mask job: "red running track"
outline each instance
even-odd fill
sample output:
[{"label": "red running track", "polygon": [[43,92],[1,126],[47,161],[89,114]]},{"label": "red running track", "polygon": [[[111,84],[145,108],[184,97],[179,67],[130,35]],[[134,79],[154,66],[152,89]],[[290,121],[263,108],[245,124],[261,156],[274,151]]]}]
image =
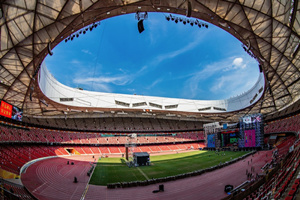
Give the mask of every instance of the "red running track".
[{"label": "red running track", "polygon": [[[23,184],[29,191],[32,194],[38,199],[43,200],[56,200],[60,199],[64,200],[69,199],[80,199],[84,191],[89,179],[87,175],[88,170],[91,168],[89,161],[94,161],[91,155],[89,156],[76,156],[60,157],[52,158],[40,161],[35,163],[28,167],[25,173],[21,174],[21,180]],[[78,183],[73,183],[75,175],[77,177]],[[70,165],[67,165],[67,161],[69,161]],[[74,162],[74,165],[71,165],[71,162]]]},{"label": "red running track", "polygon": [[[139,187],[112,189],[108,189],[103,186],[99,186],[89,185],[88,190],[85,196],[86,200],[101,199],[129,199],[127,200],[142,199],[182,199],[186,200],[203,199],[216,200],[224,198],[227,194],[224,191],[224,186],[230,184],[235,187],[247,180],[246,169],[251,172],[251,167],[256,168],[254,173],[261,173],[260,168],[267,162],[271,160],[272,151],[262,151],[252,156],[250,156],[245,159],[231,165],[202,175],[174,181],[163,183],[165,191],[157,193],[152,193],[153,190],[157,190],[159,184]],[[74,156],[70,157],[61,157],[45,160],[34,164],[28,168],[25,174],[22,174],[21,179],[26,188],[39,199],[80,199],[88,182],[88,177],[86,174],[90,166],[88,161],[91,161],[91,156]],[[79,159],[82,161],[75,161],[75,166],[66,165],[66,161],[72,159]],[[78,177],[79,183],[76,184],[72,182],[75,175]]]}]

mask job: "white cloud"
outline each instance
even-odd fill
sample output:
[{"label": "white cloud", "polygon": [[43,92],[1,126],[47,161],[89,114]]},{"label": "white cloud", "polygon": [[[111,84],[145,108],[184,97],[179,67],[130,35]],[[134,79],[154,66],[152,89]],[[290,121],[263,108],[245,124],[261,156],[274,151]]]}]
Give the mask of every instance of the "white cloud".
[{"label": "white cloud", "polygon": [[93,83],[92,86],[93,86],[92,90],[106,92],[110,92],[108,93],[112,92],[112,91],[108,85],[104,84],[97,83]]},{"label": "white cloud", "polygon": [[237,59],[236,57],[233,61],[234,68],[242,68],[242,69],[246,68],[246,64],[243,62],[243,58],[239,57]]},{"label": "white cloud", "polygon": [[92,55],[92,54],[89,50],[83,49],[81,51],[86,54]]},{"label": "white cloud", "polygon": [[71,64],[81,64],[81,62],[75,59],[74,58],[71,62]]},{"label": "white cloud", "polygon": [[[257,80],[255,76],[252,69],[245,67],[249,64],[257,64],[248,59],[247,59],[245,63],[244,58],[238,57],[234,59],[230,58],[224,59],[224,60],[207,65],[201,70],[190,75],[190,78],[186,81],[185,86],[185,93],[190,95],[192,99],[199,95],[199,93],[209,91],[219,97],[218,99],[227,98],[238,95],[248,90],[254,85]],[[204,84],[206,88],[202,88]],[[216,78],[216,76],[220,76]]]},{"label": "white cloud", "polygon": [[243,58],[237,57],[239,58],[235,58],[233,62],[234,65],[237,66],[241,66],[243,62]]},{"label": "white cloud", "polygon": [[127,76],[108,77],[101,76],[99,77],[95,77],[81,78],[77,78],[73,79],[73,82],[79,84],[89,84],[91,83],[106,84],[124,85],[130,82],[130,78]]},{"label": "white cloud", "polygon": [[147,89],[151,89],[152,88],[162,81],[161,77],[160,79],[155,80],[152,84],[145,88]]},{"label": "white cloud", "polygon": [[247,73],[240,74],[238,70],[237,72],[228,74],[221,77],[217,79],[212,86],[210,90],[212,93],[220,95],[220,97],[225,98],[226,95],[226,99],[227,98],[239,95],[247,91],[254,85],[257,80],[257,79],[251,76]]},{"label": "white cloud", "polygon": [[147,66],[142,66],[137,72],[133,73],[122,68],[117,69],[123,73],[124,74],[118,75],[110,75],[108,74],[99,76],[95,75],[93,70],[90,70],[87,68],[82,67],[78,73],[76,73],[75,78],[72,79],[73,84],[78,85],[84,85],[92,90],[98,91],[101,92],[113,92],[113,86],[121,86],[128,85],[134,81],[136,77],[139,77],[146,69],[147,71]]},{"label": "white cloud", "polygon": [[141,68],[141,69],[136,72],[135,76],[137,76],[143,73],[147,70],[148,66],[146,65],[142,67]]},{"label": "white cloud", "polygon": [[153,64],[152,62],[152,67],[153,65],[157,65],[164,61],[168,59],[174,58],[182,54],[192,50],[199,45],[199,44],[202,40],[202,38],[200,37],[198,38],[197,38],[182,48],[180,48],[177,50],[160,55],[159,55],[155,58]]},{"label": "white cloud", "polygon": [[[223,70],[226,71],[241,69],[245,69],[247,67],[247,63],[245,63],[243,58],[241,57],[237,57],[235,58],[234,59],[231,64],[227,63],[224,65],[228,66]],[[229,58],[232,59],[233,59],[233,58]],[[228,62],[230,61],[229,59]]]}]

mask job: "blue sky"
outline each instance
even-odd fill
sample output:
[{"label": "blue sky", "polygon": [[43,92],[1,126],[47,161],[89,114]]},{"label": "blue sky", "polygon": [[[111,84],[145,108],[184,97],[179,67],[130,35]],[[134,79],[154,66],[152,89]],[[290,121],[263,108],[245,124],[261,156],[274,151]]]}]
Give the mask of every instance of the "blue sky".
[{"label": "blue sky", "polygon": [[101,25],[71,41],[62,42],[53,49],[54,55],[46,57],[45,61],[48,68],[58,81],[71,87],[80,87],[86,90],[115,93],[192,99],[207,100],[212,100],[228,98],[239,94],[251,88],[257,80],[259,73],[258,63],[245,52],[241,46],[241,42],[223,30],[209,23],[208,29],[172,21],[166,21],[164,13],[148,13],[149,17],[144,22],[145,31],[140,34],[137,28],[137,21],[134,14],[130,14],[111,18],[101,21]]}]

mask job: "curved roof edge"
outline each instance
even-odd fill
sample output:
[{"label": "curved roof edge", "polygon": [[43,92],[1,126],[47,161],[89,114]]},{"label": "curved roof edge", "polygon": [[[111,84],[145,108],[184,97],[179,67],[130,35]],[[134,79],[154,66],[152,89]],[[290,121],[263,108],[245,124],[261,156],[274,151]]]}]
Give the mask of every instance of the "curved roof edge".
[{"label": "curved roof edge", "polygon": [[67,110],[69,105],[70,107],[93,108],[113,108],[125,110],[127,109],[142,110],[147,110],[151,111],[154,110],[175,112],[208,113],[224,113],[236,111],[244,109],[256,103],[260,99],[264,92],[265,86],[265,81],[263,73],[260,73],[257,81],[251,89],[238,96],[222,100],[196,100],[173,98],[169,98],[149,96],[134,95],[110,93],[87,91],[69,87],[58,82],[48,70],[45,64],[43,62],[39,75],[39,86],[44,95],[53,101],[66,106]]}]

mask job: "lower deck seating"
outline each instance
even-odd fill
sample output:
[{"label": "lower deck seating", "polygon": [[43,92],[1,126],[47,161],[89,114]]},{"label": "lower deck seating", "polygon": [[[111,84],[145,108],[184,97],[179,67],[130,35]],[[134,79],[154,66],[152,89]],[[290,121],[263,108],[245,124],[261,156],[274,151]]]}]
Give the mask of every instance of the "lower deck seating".
[{"label": "lower deck seating", "polygon": [[29,200],[33,199],[33,197],[25,190],[24,186],[13,183],[2,179],[0,179],[0,198],[2,196],[1,195],[5,195],[1,199],[7,199],[5,198],[12,199]]},{"label": "lower deck seating", "polygon": [[[285,152],[287,156],[282,164],[282,165],[274,175],[268,179],[268,181],[263,184],[259,189],[253,192],[244,199],[284,199],[285,195],[287,197],[285,199],[293,199],[294,196],[299,185],[300,180],[300,176],[294,172],[299,171],[300,159],[300,150],[299,146],[295,144],[295,150],[290,153]],[[282,144],[277,146],[277,148],[285,148],[285,144],[289,144],[289,142],[294,139],[290,137],[285,139]],[[290,186],[291,189],[287,191]],[[274,158],[272,162],[275,160]]]},{"label": "lower deck seating", "polygon": [[[31,160],[43,157],[52,156],[66,156],[72,154],[125,154],[125,145],[115,146],[64,146],[30,145],[25,144],[21,145],[16,145],[0,144],[0,168],[13,173],[19,174],[21,167],[26,163]],[[196,149],[204,146],[204,142],[195,143],[175,144],[164,144],[136,146],[133,151],[136,152],[146,152],[151,153],[169,151],[175,151],[191,149]]]}]

